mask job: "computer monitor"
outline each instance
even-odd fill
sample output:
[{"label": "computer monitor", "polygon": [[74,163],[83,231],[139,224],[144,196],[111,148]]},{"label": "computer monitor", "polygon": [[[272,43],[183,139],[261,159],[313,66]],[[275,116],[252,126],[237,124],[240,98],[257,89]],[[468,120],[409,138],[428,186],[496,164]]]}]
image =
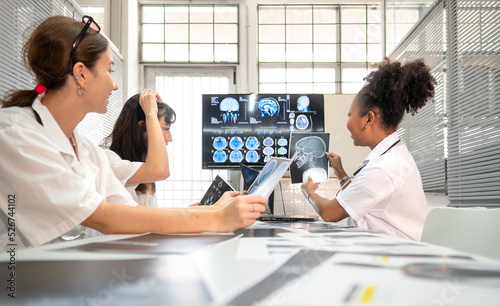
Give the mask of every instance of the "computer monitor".
[{"label": "computer monitor", "polygon": [[261,169],[271,157],[289,157],[289,141],[291,132],[324,132],[324,96],[320,94],[233,94],[221,95],[203,94],[202,99],[202,169],[226,169],[238,166],[243,163],[256,168]]}]

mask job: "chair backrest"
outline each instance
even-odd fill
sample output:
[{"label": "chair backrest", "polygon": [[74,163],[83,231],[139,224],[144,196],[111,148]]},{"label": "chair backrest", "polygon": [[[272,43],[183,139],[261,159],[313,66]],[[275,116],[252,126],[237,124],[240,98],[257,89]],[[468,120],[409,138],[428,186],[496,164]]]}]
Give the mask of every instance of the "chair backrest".
[{"label": "chair backrest", "polygon": [[472,208],[461,208],[439,207],[431,210],[427,217],[422,234],[421,241],[437,245],[449,247],[454,249],[488,257],[500,260],[500,209]]}]

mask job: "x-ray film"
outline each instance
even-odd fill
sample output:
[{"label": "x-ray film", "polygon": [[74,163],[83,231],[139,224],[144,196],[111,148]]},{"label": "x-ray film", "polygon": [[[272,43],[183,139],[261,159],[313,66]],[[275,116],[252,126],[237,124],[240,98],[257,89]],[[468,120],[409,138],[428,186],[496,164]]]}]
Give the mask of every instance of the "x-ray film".
[{"label": "x-ray film", "polygon": [[325,154],[329,151],[329,145],[330,133],[297,133],[293,132],[290,137],[290,155],[298,154],[290,166],[290,174],[292,184],[307,182],[309,175],[314,182],[328,182],[329,176],[328,160]]},{"label": "x-ray film", "polygon": [[288,159],[282,158],[272,157],[266,164],[252,184],[248,190],[248,194],[256,194],[264,196],[266,198],[268,198],[275,188],[287,170],[289,166],[292,162],[294,158]]},{"label": "x-ray film", "polygon": [[225,181],[224,181],[218,174],[212,183],[203,197],[200,201],[199,205],[211,205],[218,201],[223,194],[227,191],[234,191],[234,188]]}]

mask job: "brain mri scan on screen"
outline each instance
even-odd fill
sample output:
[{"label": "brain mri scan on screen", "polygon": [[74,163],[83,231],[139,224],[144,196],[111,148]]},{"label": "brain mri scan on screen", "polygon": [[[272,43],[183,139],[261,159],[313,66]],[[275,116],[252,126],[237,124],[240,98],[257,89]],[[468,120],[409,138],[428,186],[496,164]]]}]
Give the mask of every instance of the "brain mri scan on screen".
[{"label": "brain mri scan on screen", "polygon": [[207,94],[202,96],[202,168],[215,168],[222,169],[230,167],[238,167],[240,162],[260,168],[272,157],[289,158],[290,150],[289,140],[291,132],[324,132],[324,99],[322,94],[227,94],[223,95]]},{"label": "brain mri scan on screen", "polygon": [[239,108],[239,104],[237,100],[231,97],[226,97],[228,98],[223,99],[221,103],[220,104],[220,111],[221,111],[224,123],[236,123],[238,115]]}]

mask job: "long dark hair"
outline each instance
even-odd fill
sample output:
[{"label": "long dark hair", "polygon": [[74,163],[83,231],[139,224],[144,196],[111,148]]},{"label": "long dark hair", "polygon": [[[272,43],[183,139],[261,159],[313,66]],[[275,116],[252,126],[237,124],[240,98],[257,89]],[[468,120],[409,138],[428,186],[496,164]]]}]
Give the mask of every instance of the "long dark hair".
[{"label": "long dark hair", "polygon": [[[70,70],[69,58],[73,44],[85,25],[82,22],[65,16],[52,16],[43,21],[32,33],[23,47],[23,57],[24,65],[28,71],[33,73],[37,82],[46,87],[47,91],[60,89],[66,84]],[[105,37],[90,29],[89,29],[78,47],[73,54],[73,63],[80,62],[84,63],[86,67],[92,70],[100,57],[108,48],[108,42]],[[33,101],[39,94],[34,89],[9,92],[1,102],[3,108],[17,106],[23,107],[32,105]]]},{"label": "long dark hair", "polygon": [[[106,142],[110,144],[109,149],[115,152],[124,160],[144,162],[148,152],[147,143],[147,139],[145,136],[146,128],[145,124],[139,126],[139,121],[145,121],[145,114],[140,104],[140,93],[130,97],[124,105],[120,114],[115,124],[112,132],[107,138]],[[175,111],[165,103],[157,103],[158,107],[158,119],[164,117],[166,123],[170,125],[174,123],[176,119]]]},{"label": "long dark hair", "polygon": [[396,129],[401,121],[405,112],[413,114],[419,109],[425,105],[427,101],[434,96],[434,86],[436,82],[429,69],[422,60],[416,60],[403,64],[396,61],[392,62],[386,57],[379,65],[378,69],[370,73],[366,78],[367,83],[360,91],[357,95],[360,108],[360,117],[365,115],[372,110],[380,115],[382,126],[387,129]]}]

